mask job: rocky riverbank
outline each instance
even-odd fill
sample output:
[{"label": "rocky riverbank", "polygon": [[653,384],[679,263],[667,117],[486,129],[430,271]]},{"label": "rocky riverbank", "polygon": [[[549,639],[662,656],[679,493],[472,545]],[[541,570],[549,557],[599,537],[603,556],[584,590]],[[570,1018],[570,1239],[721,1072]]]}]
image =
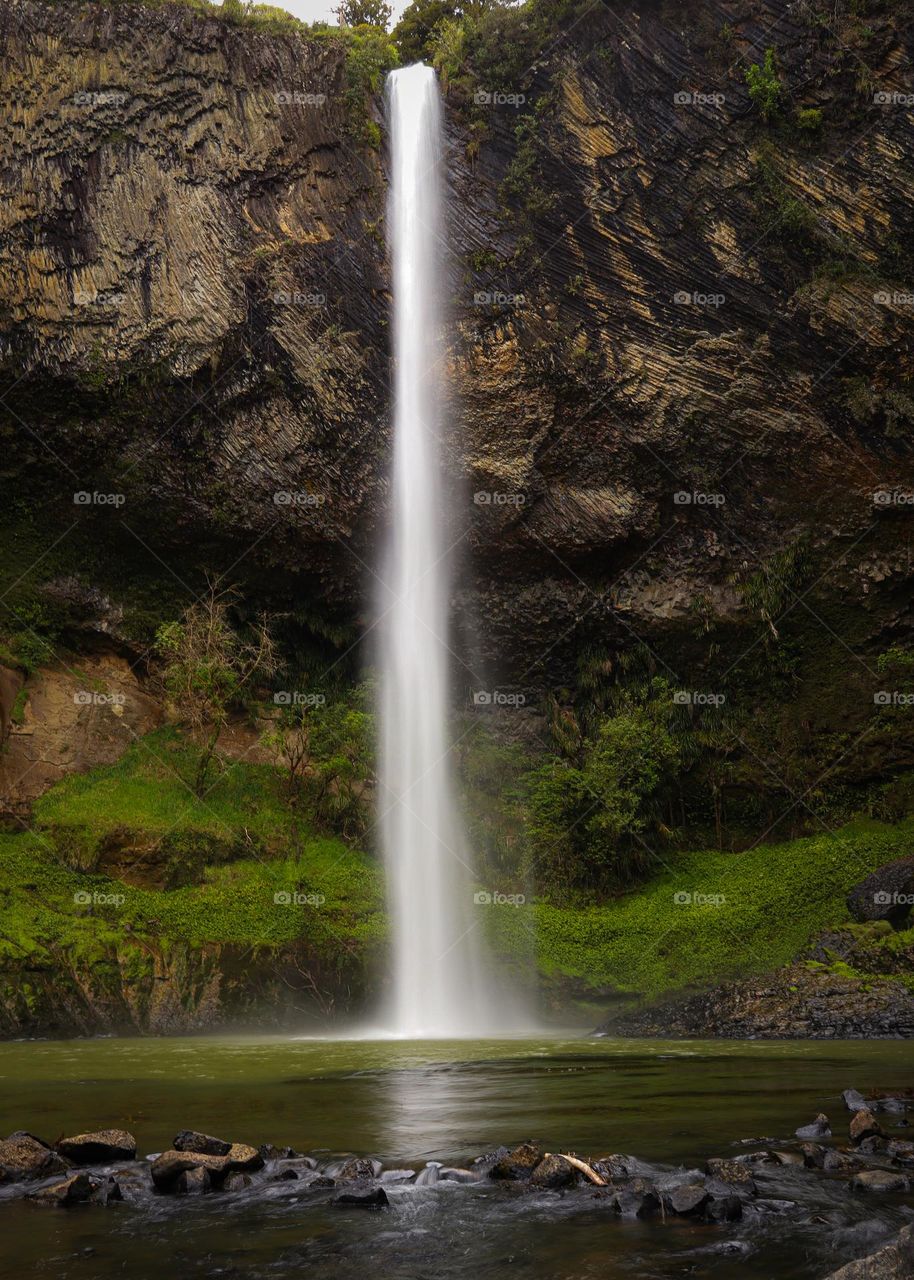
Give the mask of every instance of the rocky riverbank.
[{"label": "rocky riverbank", "polygon": [[[130,1206],[141,1211],[166,1199],[177,1206],[191,1196],[266,1198],[301,1197],[303,1205],[397,1213],[417,1191],[446,1193],[462,1187],[468,1194],[540,1197],[547,1206],[575,1196],[577,1208],[599,1211],[611,1219],[643,1221],[661,1230],[677,1219],[718,1229],[729,1252],[740,1254],[743,1227],[756,1235],[789,1220],[832,1234],[842,1225],[844,1257],[862,1256],[878,1244],[878,1251],[863,1264],[852,1262],[835,1274],[845,1280],[914,1276],[911,1232],[904,1219],[914,1217],[914,1142],[907,1136],[914,1088],[868,1097],[850,1088],[842,1095],[846,1115],[834,1120],[821,1113],[788,1138],[758,1137],[737,1139],[728,1151],[710,1154],[699,1169],[650,1164],[631,1154],[552,1152],[535,1140],[498,1148],[451,1165],[434,1159],[418,1167],[387,1167],[376,1157],[324,1151],[304,1152],[270,1142],[257,1146],[181,1129],[168,1149],[138,1158],[136,1140],[128,1131],[112,1128],[65,1137],[51,1143],[22,1130],[0,1142],[0,1202],[23,1198],[38,1207]],[[847,1229],[847,1196],[870,1198],[875,1212],[854,1230]]]}]

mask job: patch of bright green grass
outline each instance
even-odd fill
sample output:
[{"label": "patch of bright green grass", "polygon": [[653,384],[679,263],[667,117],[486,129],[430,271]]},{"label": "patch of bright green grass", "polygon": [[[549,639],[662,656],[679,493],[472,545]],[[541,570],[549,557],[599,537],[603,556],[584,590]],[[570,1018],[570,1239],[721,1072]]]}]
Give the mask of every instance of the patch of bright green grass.
[{"label": "patch of bright green grass", "polygon": [[[575,979],[594,991],[611,989],[650,997],[768,971],[790,962],[820,930],[848,921],[845,896],[868,872],[910,851],[914,821],[894,826],[858,821],[835,833],[731,853],[704,851],[670,856],[668,869],[631,894],[604,905],[573,909],[541,904],[529,909],[534,917],[523,919],[527,909],[500,908],[495,922],[502,947],[509,952],[528,945],[531,927],[535,930],[541,970],[550,977]],[[677,895],[690,895],[689,901],[677,900]]]}]

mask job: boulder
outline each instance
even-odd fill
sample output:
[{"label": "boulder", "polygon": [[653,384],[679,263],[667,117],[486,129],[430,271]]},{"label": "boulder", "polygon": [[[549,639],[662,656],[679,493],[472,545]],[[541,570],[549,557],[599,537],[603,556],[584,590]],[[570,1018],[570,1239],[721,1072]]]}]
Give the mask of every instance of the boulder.
[{"label": "boulder", "polygon": [[530,1181],[532,1186],[547,1189],[556,1189],[574,1185],[579,1180],[579,1174],[570,1164],[559,1155],[547,1154],[536,1166],[531,1175]]},{"label": "boulder", "polygon": [[831,1133],[829,1118],[823,1113],[819,1113],[812,1123],[798,1128],[795,1132],[795,1136],[802,1140],[815,1140],[830,1137]]},{"label": "boulder", "polygon": [[830,1149],[826,1149],[823,1158],[822,1167],[825,1172],[838,1172],[852,1170],[859,1168],[862,1162],[858,1157],[847,1152]]},{"label": "boulder", "polygon": [[800,1147],[804,1159],[804,1163],[807,1168],[816,1168],[820,1169],[824,1168],[825,1157],[829,1149],[820,1144],[813,1142],[803,1142]]},{"label": "boulder", "polygon": [[908,1168],[914,1167],[914,1142],[910,1141],[891,1140],[887,1145],[886,1152],[895,1164]]},{"label": "boulder", "polygon": [[531,1143],[525,1143],[520,1145],[500,1158],[491,1168],[489,1176],[497,1180],[526,1180],[531,1176],[534,1169],[540,1161],[541,1157],[539,1148]]},{"label": "boulder", "polygon": [[844,1091],[842,1095],[845,1107],[849,1112],[853,1113],[865,1109],[867,1105],[865,1098],[857,1090],[849,1089]]},{"label": "boulder", "polygon": [[665,1205],[669,1211],[679,1216],[697,1216],[702,1214],[710,1200],[709,1192],[703,1183],[685,1183],[677,1186],[666,1192],[664,1199]]},{"label": "boulder", "polygon": [[770,1153],[774,1162],[782,1166],[805,1167],[805,1159],[802,1153],[794,1151],[789,1151],[777,1150]]},{"label": "boulder", "polygon": [[[264,1160],[268,1162],[278,1160],[293,1159],[298,1157],[298,1153],[290,1146],[278,1147],[271,1143],[260,1144],[259,1151]],[[210,1139],[210,1141],[220,1141],[216,1139]]]},{"label": "boulder", "polygon": [[0,1183],[22,1181],[42,1178],[65,1171],[69,1166],[64,1158],[35,1136],[24,1131],[16,1131],[0,1143]]},{"label": "boulder", "polygon": [[30,1193],[29,1198],[37,1203],[65,1207],[85,1203],[92,1199],[99,1185],[98,1181],[85,1172],[80,1172],[63,1181]]},{"label": "boulder", "polygon": [[200,1166],[186,1170],[179,1175],[174,1186],[174,1191],[178,1194],[192,1195],[197,1194],[203,1194],[212,1190],[212,1179],[208,1170]]},{"label": "boulder", "polygon": [[903,1229],[893,1241],[869,1256],[849,1263],[829,1275],[826,1280],[914,1280],[914,1226],[908,1226]]},{"label": "boulder", "polygon": [[118,1129],[106,1129],[100,1131],[85,1133],[61,1139],[56,1145],[57,1151],[73,1164],[80,1165],[100,1164],[123,1160],[133,1160],[136,1156],[137,1145],[135,1139],[129,1132]]},{"label": "boulder", "polygon": [[229,1173],[254,1171],[263,1167],[264,1161],[258,1150],[244,1144],[232,1144],[227,1154],[219,1156],[192,1152],[183,1152],[173,1149],[162,1153],[152,1162],[151,1173],[153,1183],[159,1191],[173,1191],[181,1174],[196,1168],[204,1168],[214,1184],[219,1185]]},{"label": "boulder", "polygon": [[914,858],[904,858],[885,865],[867,877],[851,890],[847,898],[847,907],[854,920],[860,922],[885,919],[896,925],[902,924],[908,916],[914,903]]},{"label": "boulder", "polygon": [[371,1210],[382,1210],[389,1207],[389,1200],[383,1188],[369,1185],[361,1185],[357,1183],[333,1198],[332,1204],[339,1207],[353,1207]]},{"label": "boulder", "polygon": [[607,1180],[621,1180],[635,1175],[637,1167],[637,1160],[630,1155],[615,1153],[600,1157],[591,1163],[594,1171]]},{"label": "boulder", "polygon": [[750,1190],[753,1195],[756,1190],[756,1185],[749,1167],[745,1161],[723,1158],[711,1158],[706,1163],[706,1172],[709,1176],[722,1182]]},{"label": "boulder", "polygon": [[856,1191],[879,1192],[894,1192],[907,1190],[909,1186],[909,1179],[902,1173],[885,1170],[876,1169],[861,1171],[854,1176],[850,1184],[852,1190]]},{"label": "boulder", "polygon": [[621,1216],[629,1218],[647,1218],[660,1209],[660,1197],[655,1185],[643,1178],[637,1177],[632,1179],[616,1192],[612,1200],[613,1207]]},{"label": "boulder", "polygon": [[883,1131],[872,1111],[865,1107],[855,1113],[851,1120],[849,1129],[851,1141],[857,1144],[870,1137],[883,1137]]},{"label": "boulder", "polygon": [[721,1197],[713,1196],[706,1208],[706,1215],[709,1220],[715,1222],[732,1222],[741,1220],[743,1216],[743,1206],[742,1201],[738,1195],[731,1195]]},{"label": "boulder", "polygon": [[[224,1140],[197,1131],[183,1130],[173,1140],[173,1149],[179,1152],[218,1156],[225,1156],[229,1154],[232,1144]],[[261,1147],[261,1155],[265,1158]]]},{"label": "boulder", "polygon": [[242,1190],[252,1185],[252,1179],[249,1174],[239,1173],[232,1173],[225,1178],[222,1185],[222,1190],[228,1192],[233,1192]]},{"label": "boulder", "polygon": [[120,1183],[114,1176],[109,1176],[99,1181],[92,1198],[94,1203],[105,1204],[124,1201],[124,1197]]},{"label": "boulder", "polygon": [[299,1173],[294,1169],[289,1167],[277,1172],[273,1173],[268,1180],[272,1182],[299,1181]]}]

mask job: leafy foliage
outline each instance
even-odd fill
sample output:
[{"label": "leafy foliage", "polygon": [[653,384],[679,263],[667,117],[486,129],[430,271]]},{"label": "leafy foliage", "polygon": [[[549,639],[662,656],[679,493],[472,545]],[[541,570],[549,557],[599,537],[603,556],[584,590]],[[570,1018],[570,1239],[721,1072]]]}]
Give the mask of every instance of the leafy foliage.
[{"label": "leafy foliage", "polygon": [[746,81],[750,97],[766,120],[770,118],[780,105],[782,87],[778,74],[774,48],[768,47],[761,64],[751,64],[746,71]]}]

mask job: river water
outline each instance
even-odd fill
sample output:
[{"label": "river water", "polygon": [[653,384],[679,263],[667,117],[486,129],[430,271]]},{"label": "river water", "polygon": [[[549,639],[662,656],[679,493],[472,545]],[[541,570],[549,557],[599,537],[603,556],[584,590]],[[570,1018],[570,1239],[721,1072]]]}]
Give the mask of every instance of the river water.
[{"label": "river water", "polygon": [[[124,1127],[137,1137],[141,1154],[163,1150],[180,1128],[194,1128],[242,1142],[288,1144],[303,1152],[373,1154],[389,1167],[420,1166],[429,1159],[459,1164],[490,1148],[534,1138],[546,1148],[592,1155],[625,1151],[653,1164],[703,1168],[705,1158],[748,1150],[739,1140],[760,1137],[782,1143],[821,1109],[831,1116],[836,1134],[847,1131],[841,1090],[896,1089],[912,1083],[910,1046],[902,1042],[660,1042],[544,1038],[477,1042],[319,1041],[253,1037],[8,1043],[0,1046],[0,1130],[27,1129],[46,1139],[102,1127]],[[722,1227],[679,1220],[621,1221],[586,1189],[538,1194],[490,1185],[390,1188],[390,1211],[342,1210],[295,1182],[191,1199],[160,1196],[145,1203],[55,1210],[0,1196],[3,1274],[82,1280],[179,1276],[240,1280],[254,1277],[360,1278],[369,1272],[402,1280],[503,1275],[523,1280],[700,1277],[820,1277],[914,1215],[914,1196],[854,1196],[822,1175],[787,1168],[762,1187],[761,1197],[795,1205]]]}]

